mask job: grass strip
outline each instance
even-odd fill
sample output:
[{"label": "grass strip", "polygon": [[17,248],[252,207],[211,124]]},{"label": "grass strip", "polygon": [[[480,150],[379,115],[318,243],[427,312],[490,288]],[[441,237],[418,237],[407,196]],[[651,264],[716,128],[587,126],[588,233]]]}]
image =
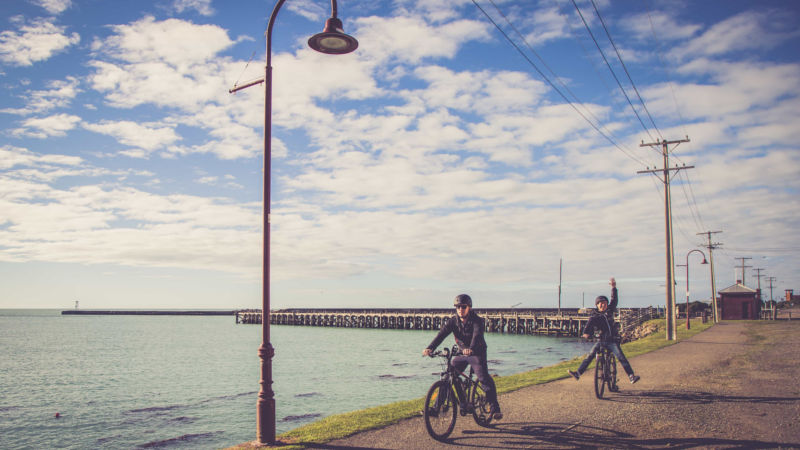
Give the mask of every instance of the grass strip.
[{"label": "grass strip", "polygon": [[[333,415],[276,436],[282,449],[301,449],[313,444],[321,444],[362,432],[387,426],[409,418],[422,415],[424,397],[351,412]],[[579,356],[568,361],[522,373],[494,378],[499,395],[511,392],[527,387],[568,377],[566,370],[576,368],[584,356]],[[684,323],[678,325],[677,341],[667,341],[665,329],[664,319],[655,319],[650,321],[658,326],[656,331],[648,336],[622,345],[622,349],[628,358],[657,350],[684,340],[705,330],[714,324],[710,321],[704,324],[699,320],[692,320],[691,329],[687,330]],[[231,448],[271,448],[251,443]]]}]

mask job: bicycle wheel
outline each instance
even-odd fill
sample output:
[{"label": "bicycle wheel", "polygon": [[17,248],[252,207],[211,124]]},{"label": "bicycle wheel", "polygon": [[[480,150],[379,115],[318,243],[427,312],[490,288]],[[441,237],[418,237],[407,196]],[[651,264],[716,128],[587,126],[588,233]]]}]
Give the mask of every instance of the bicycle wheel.
[{"label": "bicycle wheel", "polygon": [[473,383],[470,395],[470,401],[473,406],[473,418],[478,425],[484,427],[488,427],[492,419],[491,410],[491,405],[487,402],[485,393],[478,383]]},{"label": "bicycle wheel", "polygon": [[610,392],[619,392],[619,387],[617,383],[617,369],[616,358],[614,354],[610,354],[608,358],[607,370],[608,388]]},{"label": "bicycle wheel", "polygon": [[443,380],[439,380],[431,386],[426,396],[423,413],[426,428],[431,437],[437,440],[445,440],[453,430],[455,425],[458,407],[452,387],[450,382]]},{"label": "bicycle wheel", "polygon": [[596,397],[599,399],[602,399],[604,391],[605,385],[605,359],[602,353],[598,353],[596,360],[595,372],[594,385]]}]

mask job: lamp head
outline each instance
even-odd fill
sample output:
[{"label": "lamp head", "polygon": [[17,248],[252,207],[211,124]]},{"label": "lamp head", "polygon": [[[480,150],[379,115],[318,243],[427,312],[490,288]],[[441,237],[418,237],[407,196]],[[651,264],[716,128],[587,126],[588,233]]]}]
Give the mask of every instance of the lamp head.
[{"label": "lamp head", "polygon": [[708,264],[707,259],[706,261],[705,257],[701,263],[702,264]]},{"label": "lamp head", "polygon": [[346,54],[358,49],[358,41],[354,38],[344,33],[341,20],[335,17],[330,17],[326,22],[323,32],[314,35],[308,41],[308,45],[316,51],[327,54]]}]

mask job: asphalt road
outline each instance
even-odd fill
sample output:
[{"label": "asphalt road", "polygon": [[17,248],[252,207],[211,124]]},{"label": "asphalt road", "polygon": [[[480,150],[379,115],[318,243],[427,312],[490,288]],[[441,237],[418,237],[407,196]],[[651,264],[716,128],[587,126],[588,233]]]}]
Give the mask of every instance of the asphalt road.
[{"label": "asphalt road", "polygon": [[[412,418],[388,427],[363,433],[315,447],[334,449],[368,449],[539,448],[557,449],[566,448],[800,448],[800,320],[784,321],[754,322],[725,321],[690,339],[651,353],[632,358],[630,363],[642,380],[633,386],[623,379],[620,392],[607,394],[604,400],[595,399],[590,370],[578,381],[571,378],[531,387],[503,395],[500,399],[505,417],[490,428],[480,428],[469,416],[458,418],[455,430],[447,442],[438,442],[429,437],[421,417]],[[794,316],[800,319],[800,310]]]}]

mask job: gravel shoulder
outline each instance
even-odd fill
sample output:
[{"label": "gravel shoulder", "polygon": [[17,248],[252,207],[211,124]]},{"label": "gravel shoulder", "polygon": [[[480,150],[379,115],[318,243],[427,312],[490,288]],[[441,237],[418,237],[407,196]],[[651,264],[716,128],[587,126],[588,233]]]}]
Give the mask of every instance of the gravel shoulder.
[{"label": "gravel shoulder", "polygon": [[601,400],[595,399],[590,370],[578,381],[570,378],[522,389],[499,397],[506,417],[491,428],[480,428],[468,417],[459,417],[455,429],[448,442],[438,442],[427,436],[422,417],[412,418],[385,428],[357,434],[316,448],[354,449],[367,448],[392,449],[429,449],[463,447],[492,448],[773,448],[800,448],[800,310],[795,310],[794,321],[725,321],[683,342],[630,359],[632,366],[641,379],[636,385],[620,382],[621,390]]}]

